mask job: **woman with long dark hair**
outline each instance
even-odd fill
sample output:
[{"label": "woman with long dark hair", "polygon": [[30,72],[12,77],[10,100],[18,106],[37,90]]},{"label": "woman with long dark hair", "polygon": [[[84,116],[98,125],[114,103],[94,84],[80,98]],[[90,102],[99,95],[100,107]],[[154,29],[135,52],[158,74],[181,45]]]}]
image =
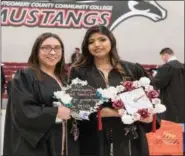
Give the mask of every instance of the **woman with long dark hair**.
[{"label": "woman with long dark hair", "polygon": [[[144,120],[141,120],[131,125],[127,125],[123,124],[117,111],[113,109],[110,103],[105,103],[102,107],[100,113],[102,120],[103,129],[101,131],[98,131],[97,126],[99,121],[96,113],[90,115],[90,121],[81,121],[79,126],[80,134],[79,140],[80,144],[80,152],[81,156],[108,156],[112,155],[117,156],[148,156],[149,154],[148,145],[146,137],[146,133],[152,131],[152,115]],[[87,80],[88,84],[95,88],[105,88],[109,86],[115,86],[120,85],[120,82],[127,80],[137,80],[144,76],[148,76],[146,72],[140,64],[136,63],[132,63],[125,61],[121,61],[117,51],[116,44],[116,40],[113,34],[104,26],[93,26],[87,30],[82,45],[82,54],[78,61],[74,64],[71,71],[71,75],[70,79],[79,78],[83,80]],[[157,122],[157,128],[159,128],[159,122]],[[129,130],[129,133],[126,131]]]},{"label": "woman with long dark hair", "polygon": [[[75,142],[71,133],[70,134],[71,124],[71,113],[70,109],[64,106],[56,107],[52,106],[54,101],[53,96],[55,91],[59,91],[63,85],[66,85],[67,81],[66,72],[64,68],[65,63],[64,56],[64,47],[63,43],[58,35],[50,33],[42,33],[36,40],[33,46],[31,54],[28,61],[28,68],[18,71],[15,75],[12,81],[11,90],[8,101],[5,124],[4,147],[3,156],[73,156],[78,156],[77,146],[77,142]],[[56,122],[58,118],[61,119],[61,123]]]}]

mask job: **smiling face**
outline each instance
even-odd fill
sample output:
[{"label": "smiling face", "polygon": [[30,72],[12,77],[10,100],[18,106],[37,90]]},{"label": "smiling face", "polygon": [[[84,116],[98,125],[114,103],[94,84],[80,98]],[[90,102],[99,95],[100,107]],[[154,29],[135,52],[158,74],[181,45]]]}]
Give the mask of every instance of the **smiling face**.
[{"label": "smiling face", "polygon": [[56,64],[61,60],[62,56],[62,47],[60,43],[57,39],[53,37],[48,37],[50,38],[45,39],[42,43],[39,49],[39,53],[38,54],[40,66],[41,68],[44,67],[51,68],[55,68]]},{"label": "smiling face", "polygon": [[109,57],[109,54],[111,50],[111,43],[110,39],[106,36],[100,33],[96,33],[92,34],[89,38],[88,43],[88,49],[89,51],[94,57],[101,58]]}]

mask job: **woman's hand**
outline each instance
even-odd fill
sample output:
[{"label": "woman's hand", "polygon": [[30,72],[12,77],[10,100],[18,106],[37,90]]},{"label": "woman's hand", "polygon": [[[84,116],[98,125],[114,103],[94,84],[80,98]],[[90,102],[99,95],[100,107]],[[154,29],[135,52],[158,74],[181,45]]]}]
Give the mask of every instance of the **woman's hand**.
[{"label": "woman's hand", "polygon": [[116,110],[109,108],[104,108],[100,111],[101,117],[119,117],[120,116]]},{"label": "woman's hand", "polygon": [[64,106],[60,106],[59,108],[58,106],[58,110],[57,117],[61,119],[61,120],[65,119],[63,120],[67,120],[71,118],[71,110],[68,108]]},{"label": "woman's hand", "polygon": [[140,122],[147,123],[151,123],[153,120],[153,115],[151,114],[150,116],[144,119],[139,120]]}]

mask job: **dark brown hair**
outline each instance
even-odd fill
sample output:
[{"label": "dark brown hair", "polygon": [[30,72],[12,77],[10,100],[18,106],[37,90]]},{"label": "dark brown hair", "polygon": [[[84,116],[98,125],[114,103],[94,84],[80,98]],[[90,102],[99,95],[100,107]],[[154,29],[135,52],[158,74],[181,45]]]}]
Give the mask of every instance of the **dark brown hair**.
[{"label": "dark brown hair", "polygon": [[166,54],[170,55],[174,55],[174,53],[172,49],[170,48],[164,48],[160,51],[160,55]]},{"label": "dark brown hair", "polygon": [[66,78],[65,64],[64,51],[64,46],[62,41],[58,35],[51,33],[47,32],[42,34],[35,40],[35,41],[33,45],[31,54],[28,60],[28,66],[36,71],[36,73],[39,79],[41,79],[40,67],[39,56],[39,49],[42,44],[47,38],[52,37],[56,39],[60,42],[62,50],[62,55],[61,59],[56,65],[55,71],[54,71],[57,77],[63,82],[65,82]]},{"label": "dark brown hair", "polygon": [[77,47],[74,49],[80,51],[80,48]]},{"label": "dark brown hair", "polygon": [[85,35],[84,39],[82,43],[81,50],[82,48],[82,54],[78,60],[73,66],[74,67],[79,67],[88,65],[92,65],[94,62],[94,58],[92,54],[90,53],[88,48],[89,44],[89,39],[92,34],[96,33],[100,33],[106,36],[110,39],[111,45],[111,49],[109,55],[110,53],[110,61],[113,67],[114,68],[119,72],[122,74],[124,74],[124,71],[120,63],[120,58],[118,54],[116,44],[116,40],[114,36],[110,30],[106,27],[101,25],[97,25],[88,29]]}]

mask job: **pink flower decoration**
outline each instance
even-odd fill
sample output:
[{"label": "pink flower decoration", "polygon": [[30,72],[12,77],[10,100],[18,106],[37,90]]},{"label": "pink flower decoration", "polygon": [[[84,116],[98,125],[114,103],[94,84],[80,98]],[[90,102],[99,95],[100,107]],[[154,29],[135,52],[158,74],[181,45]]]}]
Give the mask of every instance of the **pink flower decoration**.
[{"label": "pink flower decoration", "polygon": [[157,98],[159,95],[159,94],[156,90],[152,90],[148,92],[147,93],[148,98],[153,99],[153,98]]},{"label": "pink flower decoration", "polygon": [[126,81],[121,84],[126,88],[126,90],[130,91],[136,88],[133,86],[133,82],[131,81]]},{"label": "pink flower decoration", "polygon": [[125,108],[124,107],[124,103],[120,100],[116,101],[113,101],[112,104],[113,107],[118,110],[121,109]]},{"label": "pink flower decoration", "polygon": [[141,116],[139,113],[134,113],[133,116],[135,121],[140,120]]},{"label": "pink flower decoration", "polygon": [[141,109],[136,112],[139,114],[140,114],[141,118],[146,118],[150,116],[150,111],[149,113],[148,109],[144,108],[145,109]]}]

